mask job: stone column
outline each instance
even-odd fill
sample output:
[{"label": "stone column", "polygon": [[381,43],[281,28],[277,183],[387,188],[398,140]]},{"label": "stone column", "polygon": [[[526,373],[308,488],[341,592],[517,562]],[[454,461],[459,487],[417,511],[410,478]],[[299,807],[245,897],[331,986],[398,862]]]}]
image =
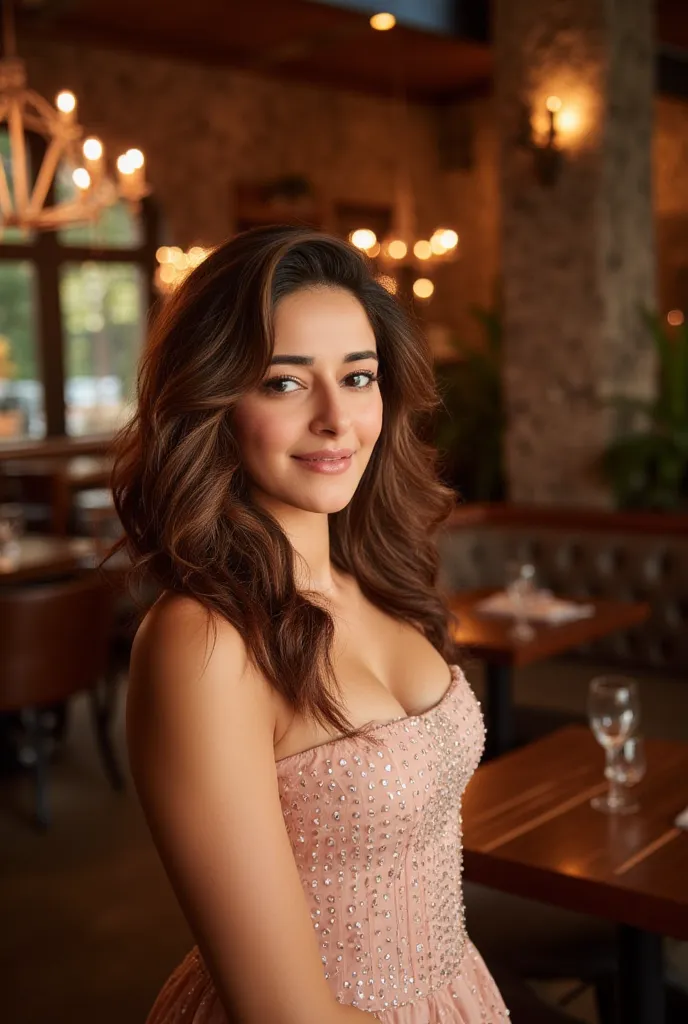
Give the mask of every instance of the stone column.
[{"label": "stone column", "polygon": [[[655,269],[651,185],[651,150],[654,58],[652,0],[496,0],[495,67],[503,216],[502,254],[505,343],[505,385],[508,423],[506,451],[512,501],[594,506],[611,505],[611,497],[595,466],[614,431],[615,418],[606,401],[611,393],[648,397],[654,388],[653,347],[639,316],[639,306],[655,306]],[[546,102],[553,95],[562,101],[555,118],[561,161],[554,182],[543,183],[536,172],[549,170],[524,143],[530,127],[536,142],[545,140],[549,124]]]}]

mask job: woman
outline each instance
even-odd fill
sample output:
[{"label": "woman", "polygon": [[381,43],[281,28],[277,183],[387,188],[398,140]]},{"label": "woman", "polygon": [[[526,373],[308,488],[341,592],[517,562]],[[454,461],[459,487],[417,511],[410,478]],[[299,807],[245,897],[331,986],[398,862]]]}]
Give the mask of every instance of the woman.
[{"label": "woman", "polygon": [[148,1024],[342,1024],[372,1015],[388,1024],[501,1022],[508,1014],[489,974],[466,936],[462,913],[460,797],[482,753],[483,729],[479,708],[458,666],[449,666],[448,612],[436,588],[438,558],[433,537],[453,506],[453,494],[436,480],[433,451],[416,437],[419,422],[436,404],[430,354],[397,302],[378,284],[365,257],[345,242],[301,229],[271,228],[245,233],[214,251],[185,281],[160,316],[142,367],[137,416],[120,436],[113,492],[132,556],[159,583],[163,594],[143,620],[133,646],[126,726],[132,771],[152,835],[198,945],[176,970],[157,999]]}]

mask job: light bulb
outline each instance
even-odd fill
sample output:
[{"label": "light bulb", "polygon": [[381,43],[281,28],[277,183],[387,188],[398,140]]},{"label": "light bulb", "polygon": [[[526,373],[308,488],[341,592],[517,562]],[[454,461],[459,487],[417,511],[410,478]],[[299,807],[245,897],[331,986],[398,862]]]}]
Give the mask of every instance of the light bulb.
[{"label": "light bulb", "polygon": [[55,102],[57,109],[64,114],[69,114],[74,112],[76,108],[76,97],[70,90],[62,90],[57,96]]},{"label": "light bulb", "polygon": [[365,251],[371,249],[377,243],[377,236],[371,229],[361,228],[353,231],[349,236],[352,244],[358,248]]},{"label": "light bulb", "polygon": [[381,12],[372,16],[369,21],[372,28],[378,31],[388,31],[395,27],[396,23],[396,19],[394,15],[388,12]]},{"label": "light bulb", "polygon": [[420,240],[415,243],[413,250],[415,257],[421,260],[428,260],[432,255],[432,248],[430,242],[426,240]]},{"label": "light bulb", "polygon": [[116,166],[119,172],[124,175],[131,175],[135,169],[131,163],[129,156],[125,153],[118,157]]},{"label": "light bulb", "polygon": [[103,146],[100,140],[95,137],[90,137],[85,140],[82,148],[84,156],[89,160],[96,161],[102,157],[103,153]]},{"label": "light bulb", "polygon": [[456,231],[449,229],[439,229],[438,232],[441,243],[447,251],[456,247],[459,241],[459,237]]},{"label": "light bulb", "polygon": [[126,151],[126,155],[132,168],[135,170],[142,168],[145,162],[143,152],[136,148],[132,148]]},{"label": "light bulb", "polygon": [[391,259],[401,260],[405,258],[408,250],[405,242],[399,239],[393,239],[387,247],[387,252]]},{"label": "light bulb", "polygon": [[83,167],[79,167],[74,170],[72,175],[72,179],[77,188],[85,191],[91,186],[91,178],[87,170]]},{"label": "light bulb", "polygon": [[427,299],[431,297],[434,291],[434,284],[430,279],[424,278],[419,278],[414,281],[413,286],[413,291],[417,298],[423,299]]},{"label": "light bulb", "polygon": [[561,109],[562,105],[562,101],[558,96],[552,95],[547,98],[546,102],[546,106],[547,110],[553,113],[557,112]]}]

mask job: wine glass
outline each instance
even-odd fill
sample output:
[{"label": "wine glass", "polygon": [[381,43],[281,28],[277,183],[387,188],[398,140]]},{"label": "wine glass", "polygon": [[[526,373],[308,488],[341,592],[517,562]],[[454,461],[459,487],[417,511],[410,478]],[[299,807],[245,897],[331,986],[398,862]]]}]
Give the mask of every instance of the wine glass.
[{"label": "wine glass", "polygon": [[[612,774],[618,782],[627,788],[637,785],[646,774],[646,762],[644,741],[641,734],[635,733],[627,738],[617,752],[611,767],[605,769],[605,775],[608,779]],[[628,809],[626,813],[639,810],[640,806],[637,801],[633,801],[627,796]]]},{"label": "wine glass", "polygon": [[[606,756],[605,776],[610,784],[607,793],[594,797],[591,801],[592,806],[603,813],[614,814],[630,813],[637,809],[637,804],[629,800],[624,792],[623,769],[620,763],[620,755],[626,743],[632,735],[640,720],[640,706],[637,682],[631,678],[622,676],[600,676],[591,681],[588,693],[588,715],[591,728],[597,740],[604,749]],[[632,778],[630,765],[625,777]]]},{"label": "wine glass", "polygon": [[528,641],[534,639],[535,631],[528,621],[526,600],[535,590],[535,569],[532,564],[515,560],[509,560],[506,565],[506,590],[513,610],[514,624],[511,630],[511,636],[515,639],[521,641]]},{"label": "wine glass", "polygon": [[19,541],[24,532],[24,513],[21,505],[16,503],[0,504],[0,553],[7,558],[15,558],[19,552]]}]

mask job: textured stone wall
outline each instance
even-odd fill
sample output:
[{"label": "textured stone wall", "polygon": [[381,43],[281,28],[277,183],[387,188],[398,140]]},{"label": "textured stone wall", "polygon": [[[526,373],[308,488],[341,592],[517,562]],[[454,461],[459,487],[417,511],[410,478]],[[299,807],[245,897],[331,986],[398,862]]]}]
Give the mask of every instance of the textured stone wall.
[{"label": "textured stone wall", "polygon": [[[613,419],[606,400],[611,393],[649,395],[653,381],[652,348],[638,316],[639,303],[652,304],[655,297],[651,169],[652,109],[653,105],[651,0],[627,0],[622,4],[604,4],[591,0],[498,0],[496,21],[497,117],[501,141],[502,229],[502,270],[505,308],[505,381],[509,422],[507,458],[512,499],[553,504],[605,505],[611,497],[593,468],[613,432]],[[517,144],[525,110],[546,123],[545,99],[553,94],[562,98],[569,128],[560,138],[566,155],[559,180],[549,188],[535,180],[532,153]]]},{"label": "textured stone wall", "polygon": [[657,227],[658,285],[658,305],[662,312],[679,307],[688,317],[688,103],[676,99],[662,98],[656,102],[653,152],[654,156],[654,199]]},{"label": "textured stone wall", "polygon": [[111,155],[136,144],[146,153],[148,174],[163,216],[165,241],[183,246],[218,243],[234,230],[233,183],[240,180],[257,182],[288,174],[304,174],[312,181],[327,219],[335,203],[392,204],[396,167],[402,154],[408,161],[416,199],[418,230],[428,236],[440,223],[455,227],[461,233],[464,259],[438,271],[436,295],[424,314],[438,353],[442,350],[443,332],[434,328],[440,324],[463,333],[474,326],[466,312],[469,302],[486,300],[496,273],[496,163],[493,156],[495,139],[488,120],[467,103],[463,116],[475,123],[472,166],[448,171],[440,163],[436,111],[429,106],[411,105],[408,112],[409,145],[403,145],[403,112],[397,101],[274,79],[162,57],[49,43],[22,37],[19,48],[27,60],[30,85],[50,99],[62,88],[72,88],[79,101],[79,119],[90,131],[102,137]]},{"label": "textured stone wall", "polygon": [[[392,101],[270,79],[226,69],[164,58],[21,39],[21,53],[27,57],[30,85],[50,98],[61,88],[72,88],[79,100],[79,121],[103,138],[111,153],[136,144],[145,152],[156,196],[169,224],[169,239],[180,245],[220,242],[233,228],[232,187],[236,179],[263,180],[292,173],[307,174],[326,204],[332,200],[389,203],[399,151],[399,107]],[[420,224],[428,229],[444,214],[432,115],[426,108],[412,106],[409,113],[411,174],[417,197]]]}]

